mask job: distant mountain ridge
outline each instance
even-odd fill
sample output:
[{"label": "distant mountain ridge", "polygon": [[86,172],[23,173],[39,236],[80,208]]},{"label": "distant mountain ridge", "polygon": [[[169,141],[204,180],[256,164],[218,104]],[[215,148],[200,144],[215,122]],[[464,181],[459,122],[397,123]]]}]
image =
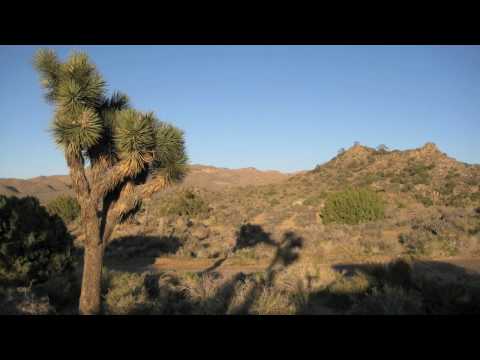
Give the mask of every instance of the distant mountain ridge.
[{"label": "distant mountain ridge", "polygon": [[[190,166],[190,170],[182,184],[182,186],[198,187],[213,190],[218,190],[229,187],[278,183],[287,179],[293,175],[272,170],[266,171],[258,170],[252,167],[236,169],[221,168],[205,165],[194,164]],[[0,194],[19,197],[28,196],[35,196],[42,202],[46,202],[58,196],[66,194],[73,195],[70,178],[68,175],[53,175],[51,176],[41,176],[29,179],[22,179],[8,178],[0,179]]]},{"label": "distant mountain ridge", "polygon": [[[239,187],[284,184],[299,189],[305,187],[305,193],[315,193],[319,191],[339,189],[349,186],[365,186],[391,193],[399,192],[415,196],[419,199],[431,199],[435,203],[461,203],[464,197],[479,198],[480,165],[460,162],[444,153],[433,143],[427,143],[420,148],[404,150],[380,150],[357,144],[341,152],[329,161],[311,170],[288,173],[272,170],[263,171],[252,167],[232,169],[196,164],[190,165],[190,171],[181,185],[183,187],[196,187],[208,190],[222,190]],[[0,194],[19,196],[36,195],[43,203],[61,194],[72,194],[69,175],[57,175],[53,176],[41,176],[26,180],[18,179],[0,179]]]}]

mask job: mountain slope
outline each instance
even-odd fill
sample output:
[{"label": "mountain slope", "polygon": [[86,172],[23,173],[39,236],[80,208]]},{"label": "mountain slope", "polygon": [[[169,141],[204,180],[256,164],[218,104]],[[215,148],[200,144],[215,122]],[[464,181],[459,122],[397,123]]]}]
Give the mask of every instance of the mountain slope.
[{"label": "mountain slope", "polygon": [[[190,171],[181,186],[203,188],[211,190],[217,190],[239,186],[256,185],[262,185],[281,182],[289,178],[292,175],[283,173],[276,171],[261,171],[254,168],[235,169],[217,168],[212,166],[196,165],[190,165]],[[66,175],[57,175],[53,176],[42,176],[26,180],[18,179],[0,179],[0,194],[11,196],[33,196],[38,197],[41,202],[46,202],[60,195],[66,194],[73,195],[71,188],[71,184],[70,177]]]}]

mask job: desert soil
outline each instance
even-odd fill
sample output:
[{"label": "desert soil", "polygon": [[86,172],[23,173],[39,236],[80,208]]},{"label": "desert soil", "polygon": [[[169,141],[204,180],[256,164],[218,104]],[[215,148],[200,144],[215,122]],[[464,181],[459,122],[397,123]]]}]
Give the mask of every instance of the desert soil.
[{"label": "desert soil", "polygon": [[[269,263],[236,264],[228,259],[209,259],[173,258],[164,257],[156,259],[153,263],[147,264],[138,259],[133,262],[123,262],[119,270],[135,272],[151,271],[158,272],[172,271],[179,272],[186,272],[205,273],[211,271],[215,271],[220,273],[225,276],[229,276],[241,272],[246,274],[265,271],[268,267]],[[434,262],[439,264],[443,263],[455,265],[465,269],[467,273],[480,273],[480,258],[452,257],[454,258],[446,258],[428,259],[424,264],[430,264]],[[331,267],[336,265],[336,262],[318,264],[321,267]],[[385,258],[380,262],[387,262],[393,260],[393,258]]]}]

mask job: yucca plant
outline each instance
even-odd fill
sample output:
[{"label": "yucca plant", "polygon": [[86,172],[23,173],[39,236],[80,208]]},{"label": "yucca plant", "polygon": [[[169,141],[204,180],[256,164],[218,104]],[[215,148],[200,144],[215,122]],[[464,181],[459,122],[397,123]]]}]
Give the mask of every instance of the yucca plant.
[{"label": "yucca plant", "polygon": [[106,84],[94,65],[85,53],[73,52],[65,62],[61,62],[54,51],[42,48],[35,56],[34,64],[40,75],[41,83],[46,92],[46,100],[56,106],[51,128],[55,142],[64,152],[76,197],[80,206],[80,215],[85,234],[84,267],[79,309],[81,314],[96,314],[100,312],[101,276],[104,250],[116,225],[121,221],[123,216],[136,207],[144,199],[172,184],[181,181],[186,173],[187,163],[183,132],[170,124],[159,121],[153,113],[144,113],[131,108],[128,97],[118,91],[108,98],[106,91]]}]

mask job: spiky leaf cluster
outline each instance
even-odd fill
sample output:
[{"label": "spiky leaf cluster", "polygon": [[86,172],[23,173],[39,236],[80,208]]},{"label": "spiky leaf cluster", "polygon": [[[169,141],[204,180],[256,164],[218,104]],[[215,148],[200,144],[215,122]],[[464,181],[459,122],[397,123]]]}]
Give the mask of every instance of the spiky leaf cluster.
[{"label": "spiky leaf cluster", "polygon": [[187,160],[182,131],[169,124],[161,122],[151,113],[142,113],[131,108],[127,95],[115,91],[109,98],[105,93],[105,82],[85,53],[74,52],[65,62],[61,62],[52,50],[40,50],[35,57],[35,65],[41,76],[41,82],[46,91],[46,98],[56,106],[55,115],[52,125],[52,132],[56,143],[69,155],[87,155],[92,165],[101,155],[109,159],[111,165],[120,160],[126,167],[128,176],[135,177],[154,171],[161,173],[171,181],[180,180],[185,172]]},{"label": "spiky leaf cluster", "polygon": [[127,161],[133,173],[137,174],[143,170],[145,166],[153,161],[154,157],[154,151],[156,143],[154,118],[149,114],[145,115],[136,111],[131,109],[127,109],[118,113],[113,131],[113,137],[117,153],[120,159]]},{"label": "spiky leaf cluster", "polygon": [[163,173],[167,177],[172,180],[180,180],[186,172],[186,168],[188,159],[186,155],[184,136],[183,131],[170,124],[158,121],[156,129],[156,138],[155,159],[152,167],[155,171]]}]

